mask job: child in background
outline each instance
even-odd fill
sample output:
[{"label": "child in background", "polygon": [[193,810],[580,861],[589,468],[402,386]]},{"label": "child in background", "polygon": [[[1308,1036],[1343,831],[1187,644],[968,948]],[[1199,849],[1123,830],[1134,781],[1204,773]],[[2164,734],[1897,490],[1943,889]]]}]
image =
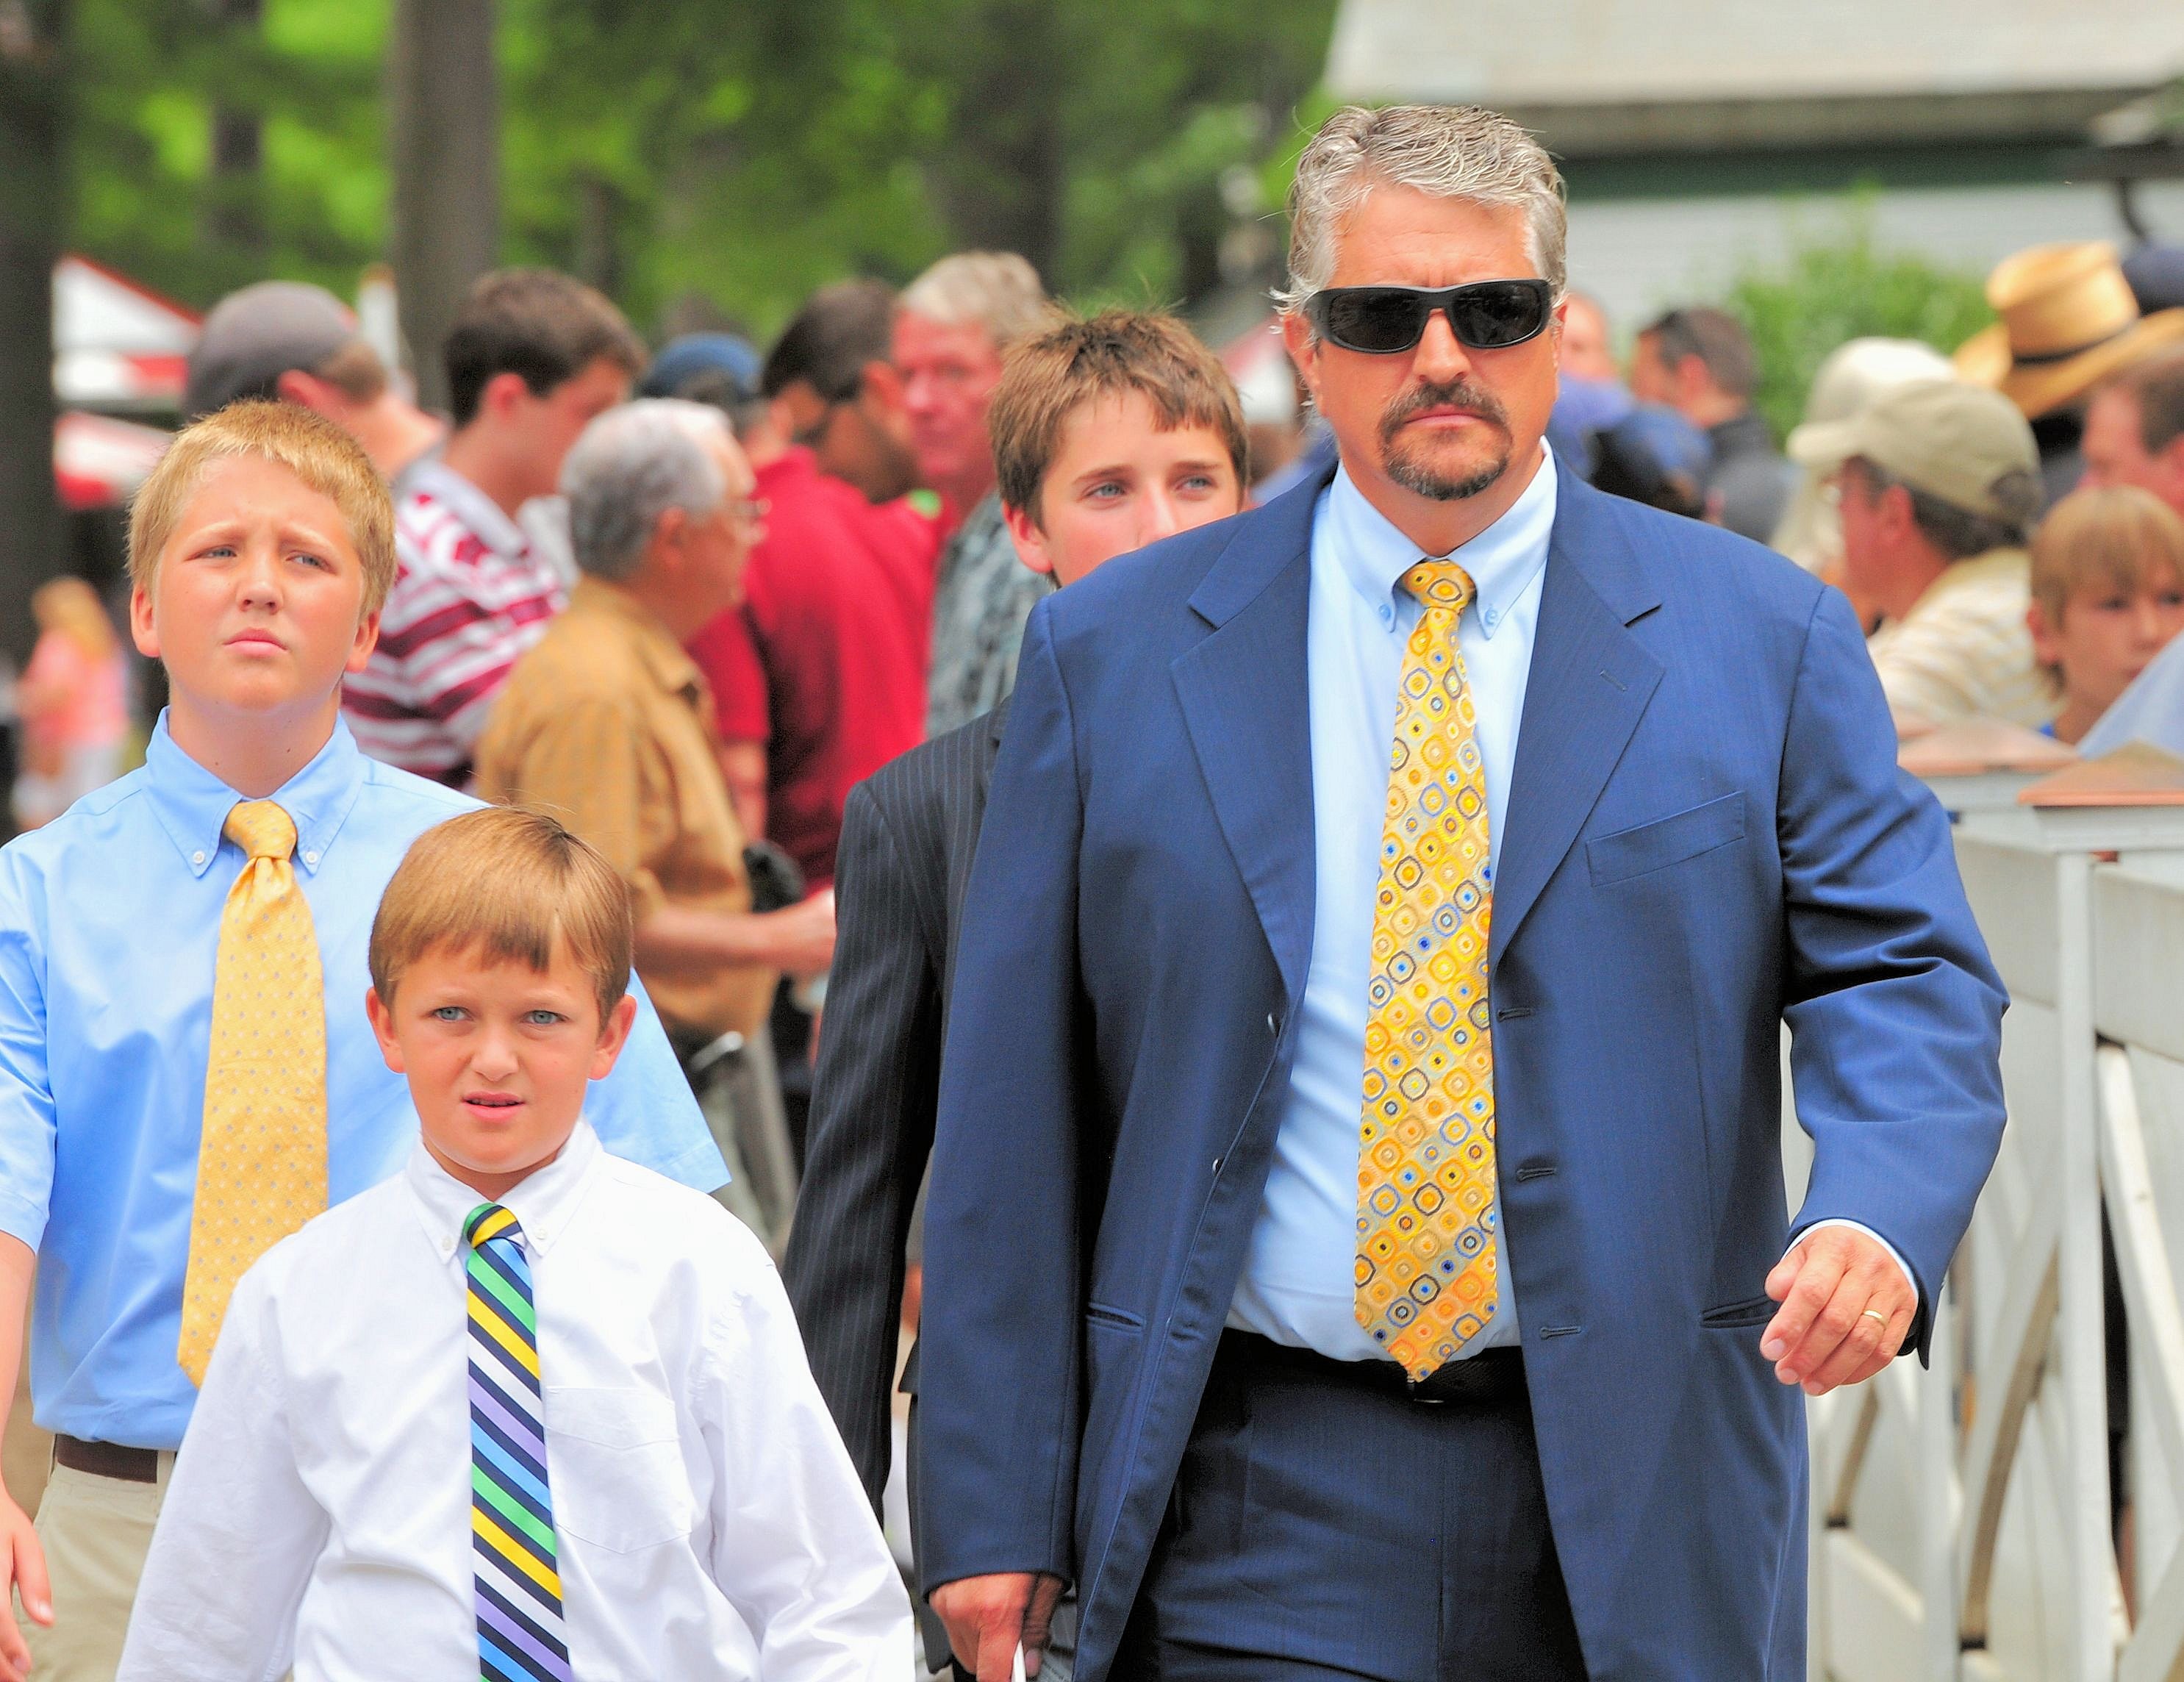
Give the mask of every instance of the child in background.
[{"label": "child in background", "polygon": [[2079,489],[2059,502],[2039,526],[2030,546],[2031,601],[2027,617],[2036,659],[2061,696],[2062,710],[2047,730],[2064,743],[2075,744],[2184,625],[2184,520],[2153,494],[2133,486]]},{"label": "child in background", "polygon": [[34,592],[30,606],[40,633],[15,695],[22,732],[23,763],[13,794],[13,810],[19,829],[36,829],[58,816],[78,799],[114,780],[127,730],[127,666],[113,624],[93,588],[81,578],[64,576],[50,581]]},{"label": "child in background", "polygon": [[149,1556],[120,1674],[146,1682],[228,1682],[238,1677],[541,1679],[675,1678],[677,1682],[906,1682],[912,1652],[907,1598],[807,1367],[785,1294],[758,1239],[710,1198],[604,1155],[582,1115],[588,1082],[608,1073],[631,1027],[632,915],[623,881],[604,858],[548,816],[510,807],[457,817],[420,838],[388,885],[371,935],[369,1011],[388,1067],[406,1075],[422,1133],[404,1173],[321,1217],[269,1252],[238,1284]]}]

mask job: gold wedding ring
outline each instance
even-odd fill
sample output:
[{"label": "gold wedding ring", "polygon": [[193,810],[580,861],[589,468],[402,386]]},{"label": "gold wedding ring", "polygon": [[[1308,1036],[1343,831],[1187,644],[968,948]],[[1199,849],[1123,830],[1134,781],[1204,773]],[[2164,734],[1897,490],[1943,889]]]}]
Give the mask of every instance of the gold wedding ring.
[{"label": "gold wedding ring", "polygon": [[1869,1308],[1862,1312],[1861,1317],[1872,1317],[1886,1327],[1887,1322],[1887,1317],[1878,1311]]}]

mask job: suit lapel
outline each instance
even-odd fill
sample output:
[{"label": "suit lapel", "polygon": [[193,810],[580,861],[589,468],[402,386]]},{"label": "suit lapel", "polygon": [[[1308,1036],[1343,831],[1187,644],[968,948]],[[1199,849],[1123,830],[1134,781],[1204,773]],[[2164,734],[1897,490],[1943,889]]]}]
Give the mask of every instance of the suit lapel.
[{"label": "suit lapel", "polygon": [[993,769],[1001,746],[1010,709],[1011,697],[1005,696],[987,715],[984,730],[981,732],[976,772],[977,810],[981,820]]},{"label": "suit lapel", "polygon": [[1306,649],[1312,516],[1330,471],[1245,519],[1191,598],[1190,606],[1212,629],[1204,640],[1173,661],[1171,671],[1191,741],[1225,841],[1245,883],[1292,1002],[1301,997],[1311,955],[1315,887],[1315,855]]},{"label": "suit lapel", "polygon": [[1658,604],[1604,495],[1564,472],[1557,487],[1558,507],[1552,537],[1495,887],[1490,951],[1497,963],[1590,816],[1663,676],[1662,666],[1625,627]]}]

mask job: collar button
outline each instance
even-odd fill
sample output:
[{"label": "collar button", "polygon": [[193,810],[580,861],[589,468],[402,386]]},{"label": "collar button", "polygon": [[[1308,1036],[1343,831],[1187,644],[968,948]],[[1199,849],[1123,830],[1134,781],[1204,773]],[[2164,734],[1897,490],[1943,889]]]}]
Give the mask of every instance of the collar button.
[{"label": "collar button", "polygon": [[304,855],[304,860],[307,866],[315,867],[319,862],[320,855],[316,850],[307,850]]},{"label": "collar button", "polygon": [[192,853],[191,856],[191,861],[193,866],[203,866],[207,856],[204,851],[198,850]]}]

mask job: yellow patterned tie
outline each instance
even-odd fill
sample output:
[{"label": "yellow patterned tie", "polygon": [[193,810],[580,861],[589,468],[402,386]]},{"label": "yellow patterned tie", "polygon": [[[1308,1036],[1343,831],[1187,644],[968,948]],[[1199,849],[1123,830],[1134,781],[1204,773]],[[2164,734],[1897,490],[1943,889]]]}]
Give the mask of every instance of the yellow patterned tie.
[{"label": "yellow patterned tie", "polygon": [[311,914],[291,862],[298,833],[290,815],[271,801],[238,803],[223,828],[248,856],[223,909],[216,966],[202,1136],[177,1359],[193,1382],[200,1384],[234,1285],[259,1256],[326,1206],[326,1026],[321,965]]},{"label": "yellow patterned tie", "polygon": [[1407,643],[1400,690],[1373,922],[1362,1120],[1355,1311],[1359,1324],[1416,1379],[1456,1357],[1494,1314],[1498,1268],[1494,1093],[1488,983],[1491,871],[1483,769],[1457,639],[1458,618],[1474,593],[1470,576],[1453,561],[1424,560],[1402,581],[1424,610]]}]

